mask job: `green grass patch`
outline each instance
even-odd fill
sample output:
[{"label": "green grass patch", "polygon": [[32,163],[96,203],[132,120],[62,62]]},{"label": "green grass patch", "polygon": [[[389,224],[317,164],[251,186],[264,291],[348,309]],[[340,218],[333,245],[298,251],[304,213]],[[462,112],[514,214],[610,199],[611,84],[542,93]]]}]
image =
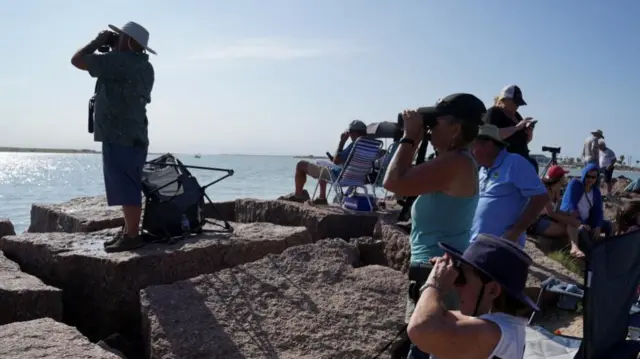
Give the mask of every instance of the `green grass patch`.
[{"label": "green grass patch", "polygon": [[570,271],[576,274],[581,276],[585,273],[582,265],[580,261],[570,255],[568,251],[559,250],[561,251],[555,251],[548,254],[548,257],[558,262]]}]

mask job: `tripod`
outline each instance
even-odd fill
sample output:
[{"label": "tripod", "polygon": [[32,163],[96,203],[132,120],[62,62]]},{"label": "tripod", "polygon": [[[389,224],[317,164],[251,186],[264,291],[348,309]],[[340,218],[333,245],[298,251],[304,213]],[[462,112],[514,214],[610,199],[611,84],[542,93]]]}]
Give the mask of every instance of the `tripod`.
[{"label": "tripod", "polygon": [[551,153],[551,161],[548,162],[543,170],[540,174],[540,177],[543,178],[550,167],[558,164],[557,159],[558,154],[561,152],[561,147],[555,147],[543,146],[542,149],[543,152],[547,152]]}]

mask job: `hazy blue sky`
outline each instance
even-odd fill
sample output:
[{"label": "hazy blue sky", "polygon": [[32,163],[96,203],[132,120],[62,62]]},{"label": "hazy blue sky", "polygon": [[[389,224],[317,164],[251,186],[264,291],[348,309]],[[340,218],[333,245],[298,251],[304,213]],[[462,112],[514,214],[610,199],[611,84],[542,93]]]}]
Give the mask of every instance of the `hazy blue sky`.
[{"label": "hazy blue sky", "polygon": [[640,74],[640,0],[533,1],[463,0],[435,1],[327,0],[129,1],[30,0],[24,1],[0,0],[0,30],[3,46],[0,67],[0,145],[77,148],[98,148],[86,131],[87,102],[93,91],[93,79],[70,65],[70,56],[110,23],[120,25],[132,19],[147,27],[151,34],[150,45],[160,55],[151,58],[156,70],[156,81],[149,110],[151,151],[218,153],[315,154],[334,149],[340,133],[354,117],[369,122],[395,120],[398,110],[432,104],[440,97],[455,92],[473,92],[488,105],[505,84],[519,84],[529,105],[520,112],[539,120],[531,149],[539,153],[541,145],[562,145],[564,154],[578,155],[589,130],[602,128],[611,148],[619,154],[640,158],[640,120],[638,113]]}]

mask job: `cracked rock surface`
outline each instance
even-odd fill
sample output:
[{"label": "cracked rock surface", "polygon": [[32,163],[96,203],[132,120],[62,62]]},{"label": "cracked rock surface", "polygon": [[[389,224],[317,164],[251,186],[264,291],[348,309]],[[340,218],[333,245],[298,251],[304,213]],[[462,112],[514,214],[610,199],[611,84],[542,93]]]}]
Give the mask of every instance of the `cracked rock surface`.
[{"label": "cracked rock surface", "polygon": [[64,358],[83,359],[120,359],[120,357],[108,352],[91,342],[76,329],[48,318],[19,322],[0,326],[0,358],[21,359],[60,359]]},{"label": "cracked rock surface", "polygon": [[355,246],[338,239],[333,239],[287,249],[281,255],[269,255],[261,260],[167,285],[152,286],[141,291],[144,334],[151,358],[228,358],[371,358],[395,336],[404,322],[406,279],[402,273],[379,265],[353,268],[359,261],[359,253]]}]

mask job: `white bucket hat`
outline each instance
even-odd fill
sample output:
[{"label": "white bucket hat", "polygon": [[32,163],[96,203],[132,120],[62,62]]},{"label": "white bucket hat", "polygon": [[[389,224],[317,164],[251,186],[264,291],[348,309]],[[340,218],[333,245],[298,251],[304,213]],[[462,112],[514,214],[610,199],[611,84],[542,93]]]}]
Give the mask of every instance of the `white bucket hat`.
[{"label": "white bucket hat", "polygon": [[149,32],[142,26],[134,22],[127,22],[121,29],[113,25],[109,24],[108,27],[114,31],[118,33],[123,33],[127,35],[133,39],[143,47],[147,51],[152,54],[157,55],[155,51],[148,47],[149,36]]}]

